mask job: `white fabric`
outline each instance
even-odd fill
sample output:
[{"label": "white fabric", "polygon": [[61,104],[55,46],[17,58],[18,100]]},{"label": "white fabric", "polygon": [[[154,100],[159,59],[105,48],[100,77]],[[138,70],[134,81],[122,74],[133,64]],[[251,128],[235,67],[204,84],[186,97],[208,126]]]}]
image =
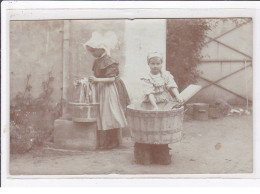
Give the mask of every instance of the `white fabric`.
[{"label": "white fabric", "polygon": [[155,52],[150,52],[152,53],[148,53],[147,60],[149,64],[150,59],[156,57],[160,58],[163,63],[163,55],[161,53]]},{"label": "white fabric", "polygon": [[102,34],[99,32],[94,32],[92,33],[92,37],[85,43],[83,45],[85,49],[86,47],[86,45],[91,47],[94,48],[101,48],[105,49],[106,53],[110,56],[110,54],[111,50],[116,48],[118,45],[119,44],[117,36],[114,32],[110,31],[107,31],[103,34]]},{"label": "white fabric", "polygon": [[81,103],[85,103],[87,104],[92,103],[96,103],[97,99],[96,101],[96,93],[95,88],[92,83],[89,82],[88,79],[84,78],[85,79],[80,80],[80,95],[79,102]]}]

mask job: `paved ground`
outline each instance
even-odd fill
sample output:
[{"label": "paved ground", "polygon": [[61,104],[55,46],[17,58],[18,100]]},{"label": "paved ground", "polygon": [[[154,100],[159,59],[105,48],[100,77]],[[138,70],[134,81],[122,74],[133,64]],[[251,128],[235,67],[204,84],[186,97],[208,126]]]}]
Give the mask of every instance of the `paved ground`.
[{"label": "paved ground", "polygon": [[108,151],[93,151],[85,152],[48,149],[48,147],[39,148],[23,155],[12,155],[10,159],[10,173],[14,175],[66,175],[95,174],[117,173],[122,174],[191,174],[225,173],[249,173],[253,171],[253,129],[252,116],[236,116],[234,117],[227,117],[219,119],[204,121],[196,121],[192,120],[184,122],[184,136],[181,142],[170,145],[173,160],[172,164],[166,166],[156,165],[143,166],[135,163],[133,156],[133,142],[128,138],[124,138],[123,145],[119,148]]}]

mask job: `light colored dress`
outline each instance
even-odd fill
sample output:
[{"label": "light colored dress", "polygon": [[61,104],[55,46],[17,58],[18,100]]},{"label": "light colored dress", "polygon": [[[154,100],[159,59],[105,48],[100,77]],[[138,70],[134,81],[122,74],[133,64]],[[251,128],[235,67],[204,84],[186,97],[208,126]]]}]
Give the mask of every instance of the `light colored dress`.
[{"label": "light colored dress", "polygon": [[107,130],[117,128],[123,128],[127,126],[127,122],[124,113],[123,107],[121,106],[119,96],[115,82],[111,82],[109,83],[98,83],[98,88],[100,104],[100,120],[98,124],[99,125],[98,129],[101,130]]},{"label": "light colored dress", "polygon": [[179,88],[174,80],[174,77],[171,75],[169,71],[162,71],[162,72],[156,75],[154,75],[150,73],[147,75],[141,78],[143,85],[144,98],[143,102],[149,102],[149,95],[152,94],[154,95],[156,102],[156,103],[160,103],[172,101],[178,101],[174,98],[173,98],[169,92],[170,89],[173,88]]},{"label": "light colored dress", "polygon": [[98,127],[98,130],[108,130],[118,128],[125,128],[127,125],[127,121],[125,115],[126,105],[130,104],[128,95],[124,84],[122,80],[118,77],[119,73],[119,69],[118,64],[115,60],[107,55],[102,57],[95,60],[93,68],[94,74],[97,78],[102,78],[115,77],[115,82],[97,83],[98,100],[100,104],[100,108],[99,115],[97,123]]}]

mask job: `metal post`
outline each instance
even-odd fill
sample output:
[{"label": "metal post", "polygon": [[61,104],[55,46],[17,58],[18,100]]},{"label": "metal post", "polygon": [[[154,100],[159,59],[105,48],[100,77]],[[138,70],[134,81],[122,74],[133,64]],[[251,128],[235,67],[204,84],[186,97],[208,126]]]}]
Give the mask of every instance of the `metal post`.
[{"label": "metal post", "polygon": [[246,74],[247,62],[245,58],[244,65],[245,77],[246,91],[247,107],[246,105],[247,112],[248,110],[248,92],[247,79],[247,75]]},{"label": "metal post", "polygon": [[69,80],[69,47],[70,27],[70,21],[68,20],[64,20],[63,33],[63,86],[62,98],[63,100],[62,113],[64,116],[67,112],[68,110],[68,98]]}]

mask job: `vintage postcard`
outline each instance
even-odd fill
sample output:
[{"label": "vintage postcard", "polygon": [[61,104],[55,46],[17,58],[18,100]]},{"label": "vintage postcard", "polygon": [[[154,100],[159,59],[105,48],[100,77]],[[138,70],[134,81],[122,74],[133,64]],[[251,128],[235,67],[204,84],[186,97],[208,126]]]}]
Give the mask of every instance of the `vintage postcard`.
[{"label": "vintage postcard", "polygon": [[190,178],[212,178],[216,177],[231,178],[256,178],[254,146],[256,140],[253,119],[255,112],[254,90],[255,60],[254,33],[256,16],[254,10],[243,10],[237,11],[219,10],[210,12],[196,11],[190,15],[188,10],[179,10],[173,14],[173,9],[157,10],[156,14],[151,10],[145,10],[150,16],[140,14],[138,10],[108,9],[59,10],[51,9],[6,9],[7,18],[5,67],[8,96],[5,125],[1,132],[5,151],[3,163],[7,165],[5,171],[8,178],[42,178],[83,177],[87,178],[156,177],[173,178],[177,177]]}]

